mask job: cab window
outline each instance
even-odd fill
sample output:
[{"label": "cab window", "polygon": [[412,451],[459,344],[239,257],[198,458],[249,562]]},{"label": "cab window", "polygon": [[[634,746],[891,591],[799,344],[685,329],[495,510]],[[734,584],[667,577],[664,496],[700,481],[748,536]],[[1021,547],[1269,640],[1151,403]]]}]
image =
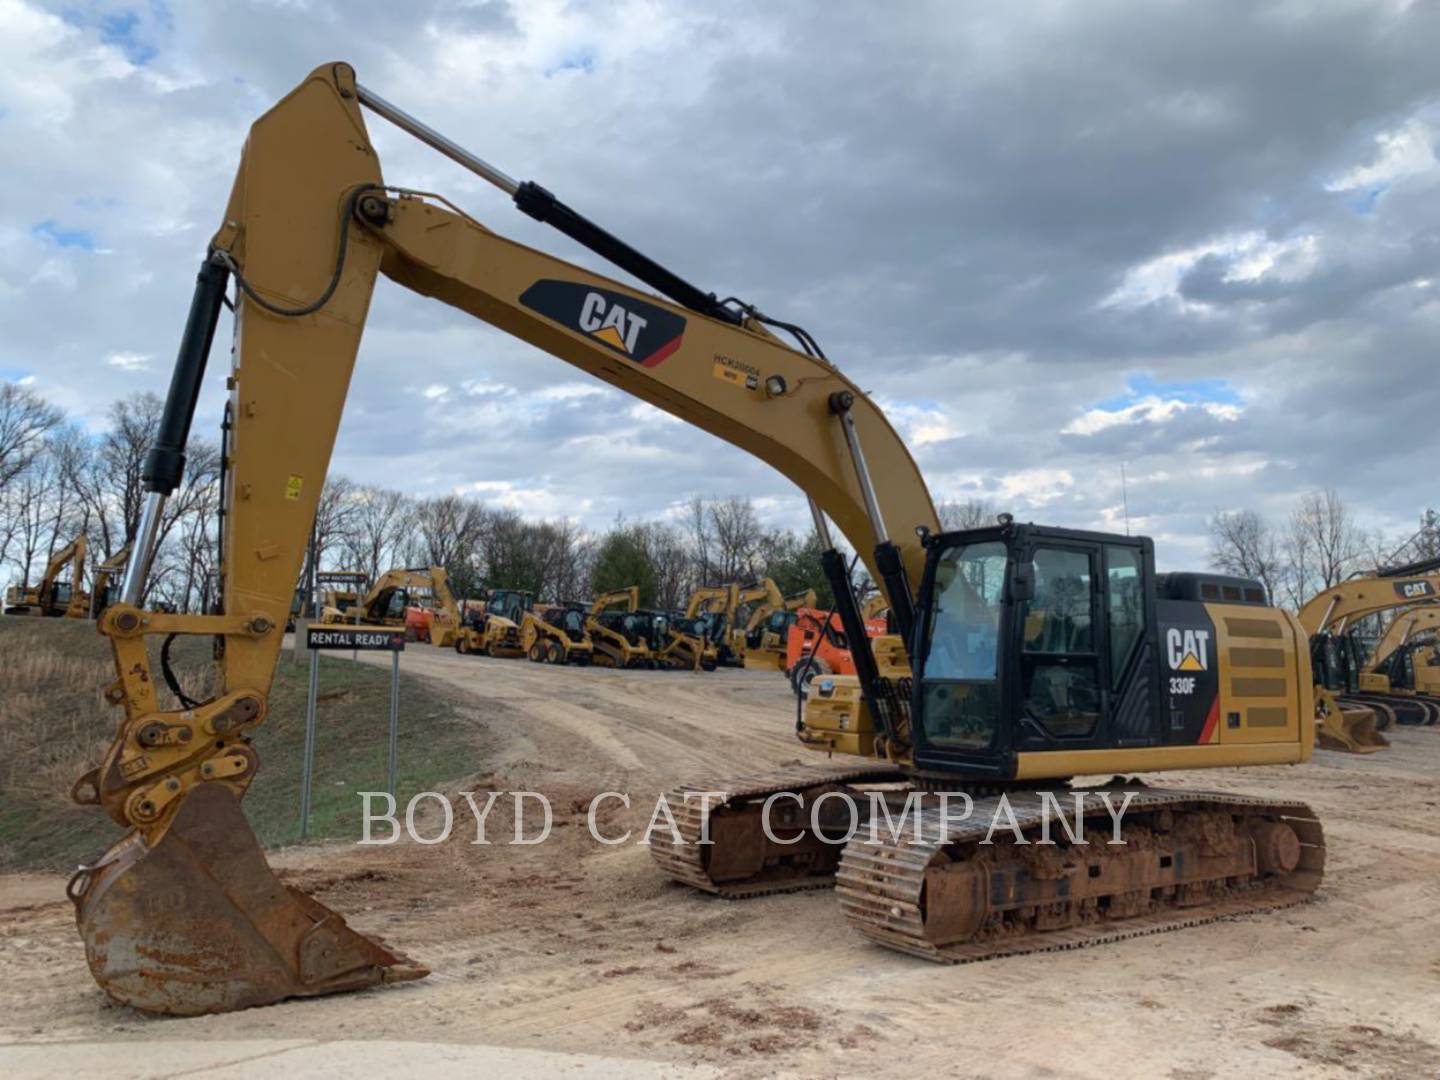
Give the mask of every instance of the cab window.
[{"label": "cab window", "polygon": [[922,679],[922,717],[926,740],[937,746],[954,749],[983,749],[993,744],[999,713],[998,664],[1000,621],[1008,553],[1002,541],[955,545],[940,554],[935,572]]}]

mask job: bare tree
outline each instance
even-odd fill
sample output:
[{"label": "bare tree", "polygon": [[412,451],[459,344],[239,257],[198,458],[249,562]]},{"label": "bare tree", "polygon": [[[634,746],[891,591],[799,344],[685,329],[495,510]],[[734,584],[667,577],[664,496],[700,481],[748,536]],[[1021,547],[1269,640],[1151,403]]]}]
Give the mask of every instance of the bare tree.
[{"label": "bare tree", "polygon": [[1298,607],[1311,596],[1343,581],[1363,558],[1364,538],[1336,489],[1327,488],[1305,494],[1291,514],[1286,535],[1286,549],[1291,565],[1291,599]]},{"label": "bare tree", "polygon": [[709,520],[714,539],[714,570],[719,581],[738,581],[753,578],[758,569],[761,526],[753,505],[749,499],[737,496],[712,500],[709,507]]},{"label": "bare tree", "polygon": [[971,529],[995,524],[997,513],[995,506],[990,500],[983,498],[969,498],[962,500],[947,500],[937,505],[936,510],[941,528],[946,531]]},{"label": "bare tree", "polygon": [[0,492],[27,470],[44,449],[46,437],[61,423],[62,414],[60,410],[26,387],[0,379]]},{"label": "bare tree", "polygon": [[1273,600],[1283,576],[1283,563],[1280,540],[1271,526],[1262,516],[1251,510],[1229,511],[1216,510],[1207,521],[1210,538],[1209,562],[1211,566],[1226,573],[1260,580]]},{"label": "bare tree", "polygon": [[343,547],[353,568],[365,572],[372,581],[393,565],[410,526],[410,502],[402,492],[366,485],[356,490],[350,528],[344,536]]}]

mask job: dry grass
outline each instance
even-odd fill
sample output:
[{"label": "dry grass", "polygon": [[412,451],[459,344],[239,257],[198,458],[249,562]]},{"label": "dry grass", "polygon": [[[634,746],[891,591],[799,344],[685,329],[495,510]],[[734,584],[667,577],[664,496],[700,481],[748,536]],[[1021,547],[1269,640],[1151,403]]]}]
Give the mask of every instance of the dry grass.
[{"label": "dry grass", "polygon": [[[96,855],[122,833],[99,808],[73,804],[68,795],[77,778],[102,762],[121,712],[103,701],[103,691],[115,678],[109,647],[90,622],[0,617],[0,839],[0,869],[72,866]],[[359,801],[353,791],[383,789],[389,675],[384,670],[343,660],[327,660],[322,669],[322,692],[318,709],[317,779],[310,834],[316,838],[359,835]],[[263,843],[293,842],[298,828],[296,813],[307,672],[286,657],[279,663],[267,720],[254,736],[263,767],[246,799],[247,814]],[[401,790],[418,790],[475,769],[471,733],[460,723],[451,699],[413,678],[403,675]],[[171,654],[176,676],[192,697],[208,698],[215,673],[209,638],[179,638]],[[160,708],[177,707],[171,693],[160,684]],[[159,680],[159,641],[152,643],[151,669]]]}]

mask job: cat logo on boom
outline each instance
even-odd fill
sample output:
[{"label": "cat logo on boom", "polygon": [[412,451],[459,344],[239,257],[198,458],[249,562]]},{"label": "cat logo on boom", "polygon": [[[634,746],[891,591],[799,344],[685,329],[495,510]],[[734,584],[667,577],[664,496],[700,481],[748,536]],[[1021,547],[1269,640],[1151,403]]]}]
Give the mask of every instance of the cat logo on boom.
[{"label": "cat logo on boom", "polygon": [[1166,636],[1168,662],[1171,669],[1179,671],[1208,671],[1208,649],[1211,633],[1207,630],[1170,628]]},{"label": "cat logo on boom", "polygon": [[580,333],[647,368],[657,366],[679,348],[687,321],[680,315],[634,296],[579,282],[543,278],[531,285],[520,297],[520,304],[571,330]]}]

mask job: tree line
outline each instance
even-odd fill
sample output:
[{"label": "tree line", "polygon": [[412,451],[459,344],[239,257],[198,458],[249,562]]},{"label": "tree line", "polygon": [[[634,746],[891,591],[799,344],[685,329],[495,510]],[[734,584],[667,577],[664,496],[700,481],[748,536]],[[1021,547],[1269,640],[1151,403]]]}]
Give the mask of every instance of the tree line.
[{"label": "tree line", "polygon": [[1407,538],[1390,535],[1361,523],[1335,489],[1325,488],[1300,495],[1288,514],[1277,520],[1248,509],[1215,511],[1208,519],[1210,565],[1217,570],[1261,581],[1273,602],[1297,611],[1313,596],[1356,575],[1432,559],[1440,559],[1440,515],[1430,508],[1420,513],[1417,530]]},{"label": "tree line", "polygon": [[[748,498],[695,496],[660,520],[616,520],[608,529],[591,532],[567,517],[538,521],[470,496],[452,494],[422,497],[332,474],[325,483],[317,511],[312,548],[320,569],[359,570],[373,579],[393,566],[445,566],[457,597],[479,596],[492,587],[519,588],[545,599],[583,599],[597,593],[639,585],[645,606],[680,607],[694,587],[770,576],[787,596],[814,587],[823,605],[832,600],[819,568],[819,537],[767,525]],[[134,539],[143,501],[141,470],[164,405],[153,393],[137,393],[111,403],[105,429],[93,437],[27,386],[0,379],[0,561],[12,582],[33,583],[54,553],[83,531],[90,539],[88,581],[96,565]],[[1440,524],[1434,511],[1424,512],[1417,533],[1404,540],[1364,526],[1334,489],[1304,493],[1285,517],[1275,520],[1251,510],[1216,510],[1207,521],[1211,567],[1260,580],[1274,601],[1296,610],[1314,594],[1358,572],[1440,555]],[[216,442],[191,438],[183,484],[167,502],[145,600],[192,612],[211,610],[218,599],[217,535],[222,459]],[[943,528],[970,528],[995,521],[996,507],[985,499],[971,498],[938,505]]]},{"label": "tree line", "polygon": [[[570,518],[535,520],[474,497],[452,494],[424,497],[332,474],[322,490],[302,582],[309,581],[311,553],[319,570],[359,570],[373,580],[392,566],[444,566],[457,597],[475,597],[494,587],[524,589],[543,599],[578,599],[638,584],[643,605],[676,609],[698,586],[771,577],[786,595],[814,587],[822,605],[832,600],[820,570],[818,537],[767,525],[748,498],[695,496],[661,520],[616,520],[607,530],[589,531]],[[93,437],[38,395],[18,383],[0,380],[0,561],[13,581],[28,585],[39,578],[52,554],[82,532],[90,538],[87,581],[99,563],[134,540],[143,502],[141,470],[164,404],[154,393],[138,393],[112,402],[103,432]],[[166,504],[145,601],[189,612],[210,611],[218,599],[217,535],[221,497],[221,452],[216,442],[191,437],[183,484]],[[980,499],[942,505],[946,526],[963,527],[994,519],[994,508]]]}]

